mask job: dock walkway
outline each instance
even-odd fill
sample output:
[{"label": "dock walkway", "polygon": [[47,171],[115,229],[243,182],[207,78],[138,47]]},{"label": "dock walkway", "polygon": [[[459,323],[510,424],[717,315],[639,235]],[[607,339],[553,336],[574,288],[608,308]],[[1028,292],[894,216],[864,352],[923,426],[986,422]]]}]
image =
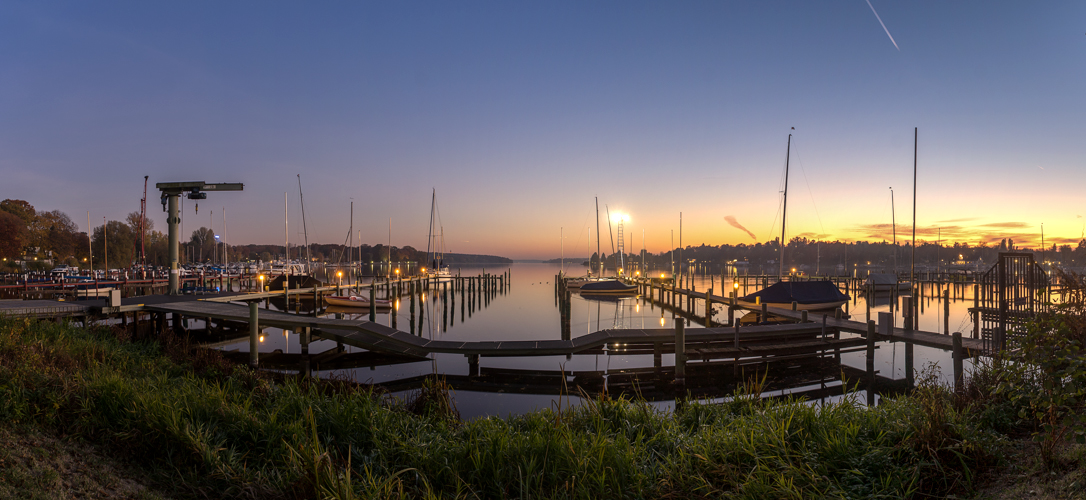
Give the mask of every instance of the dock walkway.
[{"label": "dock walkway", "polygon": [[[659,302],[663,305],[669,305],[675,302],[682,304],[685,300],[692,309],[691,300],[708,300],[715,305],[722,305],[735,310],[747,310],[760,313],[762,309],[748,308],[732,303],[732,298],[665,285],[652,284],[643,279],[637,282],[645,289],[644,294],[651,299],[658,295],[662,297],[666,292],[672,299]],[[905,342],[928,347],[947,350],[953,349],[953,337],[948,334],[906,329],[895,326],[885,330],[881,327],[876,330],[876,339],[897,342]],[[826,315],[825,322],[827,327],[866,336],[868,331],[867,323],[843,319],[838,319],[831,315]],[[972,357],[986,353],[983,339],[962,337],[962,346],[968,356]],[[786,318],[797,321],[802,321],[803,312],[777,308],[766,308],[767,314]],[[822,315],[808,314],[808,320],[821,323]],[[880,333],[887,330],[888,334]]]},{"label": "dock walkway", "polygon": [[[432,353],[445,353],[482,356],[486,357],[568,355],[607,349],[612,353],[624,353],[623,346],[674,343],[676,330],[667,328],[651,329],[615,329],[603,330],[568,340],[465,341],[431,340],[369,321],[303,316],[268,310],[260,310],[258,320],[259,326],[289,329],[310,328],[316,336],[363,349],[393,354],[422,357]],[[207,317],[226,321],[249,322],[249,308],[243,305],[204,301],[185,301],[147,304],[143,310],[161,313],[173,313],[196,318]],[[825,332],[819,323],[749,326],[742,329],[742,340],[746,342],[756,337],[771,337],[782,333],[811,336],[821,335]],[[738,340],[734,328],[686,329],[685,336],[688,345],[704,342],[725,342]],[[840,348],[831,337],[807,346],[812,351]],[[748,348],[746,355],[760,355],[757,349]]]}]

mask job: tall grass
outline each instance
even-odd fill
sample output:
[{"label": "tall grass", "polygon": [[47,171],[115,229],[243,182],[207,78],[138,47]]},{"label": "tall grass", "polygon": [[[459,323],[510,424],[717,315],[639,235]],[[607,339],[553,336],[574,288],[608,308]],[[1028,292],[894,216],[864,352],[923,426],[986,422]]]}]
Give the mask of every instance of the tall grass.
[{"label": "tall grass", "polygon": [[0,318],[0,420],[15,425],[36,425],[73,438],[89,440],[122,452],[131,462],[144,464],[157,481],[185,495],[248,498],[865,498],[937,495],[969,491],[976,471],[992,462],[1002,437],[975,418],[974,405],[956,405],[954,396],[936,384],[922,385],[919,395],[868,408],[849,400],[817,406],[790,401],[765,401],[744,392],[720,405],[689,403],[677,414],[660,412],[642,401],[599,398],[577,407],[545,410],[514,417],[461,421],[448,400],[448,388],[437,381],[404,404],[363,388],[290,379],[274,380],[244,367],[229,367],[205,358],[201,369],[178,362],[177,342],[131,341],[107,328],[82,329],[69,325]]}]

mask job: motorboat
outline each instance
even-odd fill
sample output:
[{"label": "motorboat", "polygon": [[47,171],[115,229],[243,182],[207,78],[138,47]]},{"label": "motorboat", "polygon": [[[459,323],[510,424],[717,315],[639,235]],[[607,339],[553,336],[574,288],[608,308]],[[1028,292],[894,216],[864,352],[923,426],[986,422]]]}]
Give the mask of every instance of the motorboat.
[{"label": "motorboat", "polygon": [[[327,305],[331,306],[370,309],[370,300],[364,297],[352,295],[333,295],[329,296],[325,296],[324,299]],[[375,305],[376,309],[383,310],[389,310],[394,306],[390,300],[376,300]]]}]

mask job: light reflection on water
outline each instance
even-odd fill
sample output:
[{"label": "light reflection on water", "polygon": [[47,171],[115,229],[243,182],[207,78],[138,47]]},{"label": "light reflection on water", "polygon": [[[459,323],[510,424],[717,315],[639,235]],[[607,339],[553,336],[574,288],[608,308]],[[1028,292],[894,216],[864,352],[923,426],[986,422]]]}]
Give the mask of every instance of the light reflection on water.
[{"label": "light reflection on water", "polygon": [[[487,266],[486,273],[499,274],[511,270],[510,287],[487,298],[471,298],[458,290],[430,289],[414,307],[414,333],[429,339],[474,341],[551,340],[562,339],[562,328],[554,281],[560,267],[555,264],[516,264],[505,267]],[[573,338],[606,329],[670,328],[674,323],[673,315],[642,296],[601,300],[587,299],[573,293],[570,304],[570,329]],[[653,368],[652,354],[620,355],[589,354],[571,356],[509,357],[482,358],[480,366],[485,369],[559,372],[603,372],[606,376],[623,370]],[[403,364],[314,372],[322,376],[346,376],[359,382],[383,384],[431,374],[467,376],[470,369],[465,355],[433,354],[428,360]],[[557,394],[523,394],[458,390],[453,395],[463,417],[516,414],[558,405]],[[881,341],[875,355],[875,368],[882,377],[905,379],[905,345]],[[973,326],[967,309],[973,305],[971,285],[950,301],[950,330],[969,336]],[[914,346],[914,369],[919,370],[933,363],[939,366],[943,383],[950,383],[952,360],[949,352],[920,346]],[[940,294],[933,298],[926,288],[919,320],[921,330],[943,333],[943,302]],[[299,335],[268,327],[259,348],[263,352],[299,353]],[[396,328],[407,332],[413,323],[409,297],[404,296],[394,310]],[[722,295],[720,276],[697,275],[692,279],[695,290],[704,291],[713,285],[715,295]],[[855,295],[848,305],[853,320],[867,320],[866,298]],[[866,368],[865,352],[842,353],[842,364],[861,370]],[[336,341],[320,340],[310,343],[311,355],[336,348]],[[872,303],[871,318],[892,309],[887,298]],[[240,340],[223,348],[248,352],[248,340]],[[392,327],[393,314],[378,312],[377,322]],[[482,273],[484,268],[461,267],[461,276],[473,276]],[[360,313],[340,313],[346,319],[368,320],[367,311]],[[726,321],[727,310],[717,304],[716,321]],[[662,354],[662,366],[673,366],[674,355]],[[704,318],[704,304],[699,300],[693,314]],[[563,405],[579,404],[579,397],[562,398]],[[654,401],[656,407],[671,408],[672,401]],[[566,269],[572,275],[583,273],[583,269]],[[901,325],[900,313],[895,306],[896,324]],[[357,348],[345,346],[346,352],[362,352]],[[732,290],[732,282],[726,281],[722,289]],[[686,328],[701,328],[695,323],[688,323]],[[973,364],[966,360],[967,373]],[[361,286],[364,296],[369,287]],[[758,290],[752,285],[747,292]]]}]

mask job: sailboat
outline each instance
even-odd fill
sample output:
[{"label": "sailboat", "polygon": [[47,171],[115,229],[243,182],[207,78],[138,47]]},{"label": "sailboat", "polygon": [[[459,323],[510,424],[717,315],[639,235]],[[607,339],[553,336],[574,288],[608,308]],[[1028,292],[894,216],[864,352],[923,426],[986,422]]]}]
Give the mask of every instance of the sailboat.
[{"label": "sailboat", "polygon": [[831,281],[783,281],[786,243],[785,237],[788,182],[788,174],[790,159],[790,146],[792,134],[789,134],[786,155],[786,166],[783,196],[782,227],[780,242],[780,257],[778,282],[756,292],[737,299],[739,305],[748,308],[757,308],[763,303],[769,307],[790,309],[794,302],[798,310],[821,310],[832,309],[842,306],[850,297],[842,292]]},{"label": "sailboat", "polygon": [[[566,278],[565,282],[565,286],[570,289],[580,289],[584,284],[607,279],[600,276],[593,276],[592,269],[591,258],[590,256],[587,275],[573,278]],[[591,248],[591,230],[588,231],[588,248]]]},{"label": "sailboat", "polygon": [[581,294],[633,295],[638,292],[638,286],[628,284],[616,278],[606,278],[602,277],[603,257],[599,252],[599,234],[598,211],[598,197],[596,201],[597,227],[597,255],[599,256],[601,267],[600,277],[594,278],[589,277],[581,283],[579,287]]},{"label": "sailboat", "polygon": [[444,262],[445,247],[444,245],[443,226],[438,222],[440,230],[440,234],[435,234],[434,229],[434,217],[436,209],[436,188],[434,188],[432,195],[432,200],[428,240],[427,261],[432,265],[424,271],[427,276],[438,278],[440,280],[447,279],[451,279],[451,274],[449,268]]},{"label": "sailboat", "polygon": [[909,290],[911,289],[911,283],[907,282],[900,282],[898,276],[897,253],[898,247],[896,243],[896,214],[892,186],[891,189],[892,222],[893,240],[893,257],[894,269],[893,273],[877,273],[869,275],[863,284],[869,292],[873,293]]}]

